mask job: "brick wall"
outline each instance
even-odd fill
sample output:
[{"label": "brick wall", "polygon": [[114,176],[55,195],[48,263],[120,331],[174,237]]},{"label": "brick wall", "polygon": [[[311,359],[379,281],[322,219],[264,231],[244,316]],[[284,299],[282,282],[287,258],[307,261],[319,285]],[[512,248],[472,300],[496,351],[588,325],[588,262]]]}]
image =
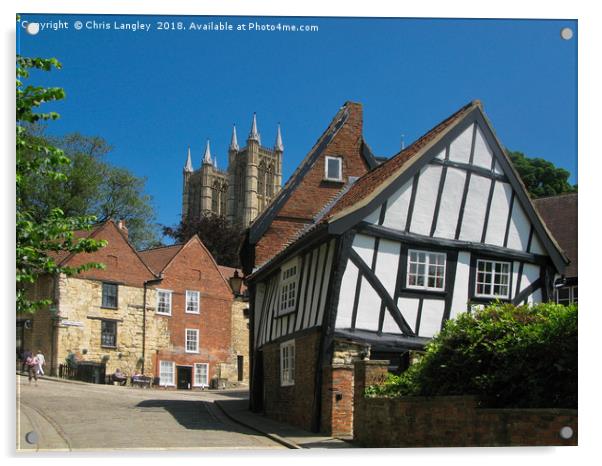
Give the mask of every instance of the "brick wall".
[{"label": "brick wall", "polygon": [[[363,388],[382,379],[386,372],[386,362],[370,361],[363,361],[355,364],[356,393],[354,407],[354,438],[360,445],[368,447],[449,447],[490,446],[548,446],[577,445],[577,411],[562,409],[478,409],[476,398],[467,396],[443,397],[363,398]],[[570,439],[563,439],[560,435],[560,430],[567,425],[575,432]]]},{"label": "brick wall", "polygon": [[315,368],[319,345],[319,330],[315,330],[295,338],[295,385],[282,387],[280,381],[280,343],[273,343],[263,346],[264,382],[264,411],[268,417],[300,427],[310,431],[314,404]]},{"label": "brick wall", "polygon": [[[164,323],[169,332],[169,345],[160,349],[155,357],[157,361],[171,361],[178,365],[192,366],[196,363],[209,363],[209,381],[213,378],[223,376],[222,364],[233,364],[231,346],[231,309],[233,298],[232,291],[222,276],[210,254],[198,240],[194,238],[180,250],[163,272],[164,277],[161,283],[156,285],[157,289],[168,290],[172,292],[171,316],[155,314],[155,319]],[[199,329],[199,353],[186,353],[186,329]],[[186,313],[186,290],[200,292],[199,314]],[[159,364],[155,368],[154,376],[159,377]],[[150,304],[156,307],[156,300]]]}]

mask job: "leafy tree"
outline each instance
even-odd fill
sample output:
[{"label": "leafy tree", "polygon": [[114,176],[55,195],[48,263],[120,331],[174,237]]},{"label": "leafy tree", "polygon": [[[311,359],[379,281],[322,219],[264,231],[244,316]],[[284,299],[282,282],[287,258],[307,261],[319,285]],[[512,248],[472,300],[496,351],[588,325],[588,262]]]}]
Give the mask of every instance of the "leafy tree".
[{"label": "leafy tree", "polygon": [[513,306],[509,304],[497,303],[473,314],[463,313],[456,319],[447,322],[444,329],[430,342],[422,359],[399,377],[391,376],[383,386],[368,387],[368,395],[392,396],[417,395],[421,396],[476,395],[488,406],[499,407],[558,408],[577,408],[577,332],[578,314],[577,307],[546,303],[533,306]]},{"label": "leafy tree", "polygon": [[100,222],[109,218],[124,220],[128,229],[130,240],[138,249],[157,245],[158,228],[154,222],[155,215],[150,196],[144,193],[145,179],[137,177],[128,170],[123,168],[112,166],[103,159],[113,148],[101,137],[91,137],[75,133],[60,137],[46,137],[43,129],[29,126],[26,136],[33,140],[46,141],[62,149],[72,162],[59,170],[66,176],[63,180],[48,179],[43,182],[29,183],[29,190],[25,194],[26,203],[34,208],[37,217],[45,217],[54,206],[60,206],[67,215],[95,215]]},{"label": "leafy tree", "polygon": [[241,228],[227,221],[225,217],[209,212],[205,212],[200,217],[184,220],[178,225],[174,227],[163,227],[163,231],[164,235],[168,236],[179,242],[185,242],[197,233],[203,243],[214,257],[218,264],[234,267],[239,267],[239,261],[238,250],[241,240],[242,231]]},{"label": "leafy tree", "polygon": [[570,174],[567,170],[556,167],[553,163],[541,158],[531,158],[527,157],[521,152],[507,150],[508,155],[512,161],[522,180],[530,194],[534,198],[552,196],[567,193],[577,192],[577,185],[571,185],[568,181]]},{"label": "leafy tree", "polygon": [[55,112],[38,113],[34,110],[42,104],[62,99],[65,94],[62,88],[47,88],[23,84],[23,80],[29,78],[30,69],[49,71],[53,68],[60,69],[61,65],[56,59],[30,58],[17,56],[16,63],[16,258],[16,312],[33,312],[42,306],[50,304],[50,300],[33,300],[28,297],[27,290],[40,275],[60,273],[71,275],[93,268],[103,268],[102,264],[90,263],[75,267],[59,267],[54,258],[57,252],[65,251],[70,253],[93,252],[104,246],[106,242],[87,238],[75,239],[74,230],[89,230],[96,219],[92,216],[67,216],[60,208],[53,206],[44,217],[37,217],[35,207],[25,203],[25,193],[30,191],[31,183],[48,180],[65,181],[67,177],[60,170],[71,161],[64,155],[63,151],[40,139],[27,137],[25,126],[59,118]]}]

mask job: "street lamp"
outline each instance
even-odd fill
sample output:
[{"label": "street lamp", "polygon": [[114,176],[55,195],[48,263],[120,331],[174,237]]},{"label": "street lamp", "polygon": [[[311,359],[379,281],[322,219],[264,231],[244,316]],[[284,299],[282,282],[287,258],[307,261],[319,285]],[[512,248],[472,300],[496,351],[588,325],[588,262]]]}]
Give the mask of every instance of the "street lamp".
[{"label": "street lamp", "polygon": [[237,271],[236,269],[234,275],[229,278],[229,283],[232,290],[235,296],[240,296],[240,292],[243,280],[238,273],[238,269]]}]

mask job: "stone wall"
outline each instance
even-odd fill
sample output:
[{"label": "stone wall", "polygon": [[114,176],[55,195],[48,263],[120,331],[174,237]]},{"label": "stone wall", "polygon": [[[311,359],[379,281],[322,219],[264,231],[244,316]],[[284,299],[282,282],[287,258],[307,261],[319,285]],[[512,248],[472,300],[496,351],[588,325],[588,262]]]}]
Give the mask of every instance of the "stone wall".
[{"label": "stone wall", "polygon": [[263,346],[264,384],[264,411],[268,417],[300,427],[307,430],[311,430],[312,416],[314,409],[315,377],[315,370],[319,344],[320,329],[316,329],[295,338],[295,381],[293,386],[281,386],[280,375],[280,345],[283,341],[274,342]]},{"label": "stone wall", "polygon": [[[56,364],[62,364],[69,353],[75,353],[79,359],[86,361],[100,362],[108,357],[106,364],[106,374],[113,373],[117,367],[128,375],[141,369],[143,322],[143,288],[118,285],[118,309],[101,308],[102,290],[102,282],[77,278],[60,277],[59,282],[59,293]],[[153,373],[153,356],[158,348],[166,348],[170,346],[168,329],[164,320],[154,318],[155,290],[147,289],[145,373]],[[117,329],[116,344],[114,348],[101,346],[101,319],[117,320]]]},{"label": "stone wall", "polygon": [[249,307],[249,301],[238,298],[232,302],[232,349],[234,368],[235,371],[233,380],[237,381],[238,377],[238,356],[242,356],[243,360],[243,383],[248,383],[249,379],[249,315],[248,311]]},{"label": "stone wall", "polygon": [[[355,363],[354,439],[361,445],[367,447],[462,447],[485,446],[550,446],[577,445],[577,411],[565,409],[488,409],[478,408],[476,398],[467,396],[383,398],[367,398],[363,396],[364,388],[382,379],[386,373],[386,361],[363,361]],[[561,437],[561,430],[568,427],[572,430],[573,435],[567,439]]]}]

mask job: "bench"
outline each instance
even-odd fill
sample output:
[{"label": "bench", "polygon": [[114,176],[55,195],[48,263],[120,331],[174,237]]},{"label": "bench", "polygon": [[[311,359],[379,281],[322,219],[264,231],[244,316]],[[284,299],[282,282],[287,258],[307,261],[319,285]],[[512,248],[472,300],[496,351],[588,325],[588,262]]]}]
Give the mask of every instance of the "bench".
[{"label": "bench", "polygon": [[131,385],[133,386],[137,386],[143,388],[150,388],[152,380],[152,378],[148,376],[141,375],[131,376]]}]

